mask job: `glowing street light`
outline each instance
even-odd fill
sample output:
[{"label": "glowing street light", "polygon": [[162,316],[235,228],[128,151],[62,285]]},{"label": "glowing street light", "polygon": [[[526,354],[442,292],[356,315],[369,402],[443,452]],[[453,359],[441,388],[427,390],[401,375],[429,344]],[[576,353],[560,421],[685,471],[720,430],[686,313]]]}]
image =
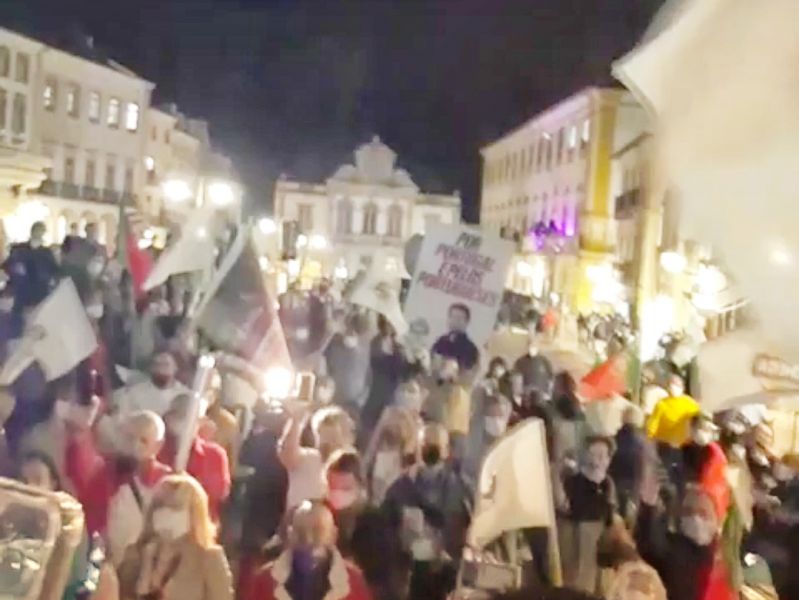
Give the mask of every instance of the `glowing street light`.
[{"label": "glowing street light", "polygon": [[296,242],[297,248],[304,248],[308,246],[309,240],[306,234],[299,234],[296,239]]},{"label": "glowing street light", "polygon": [[310,236],[308,243],[310,248],[316,250],[322,250],[326,248],[328,244],[327,239],[323,235],[315,234]]},{"label": "glowing street light", "polygon": [[213,204],[220,207],[229,206],[235,201],[235,195],[233,187],[229,182],[223,181],[212,181],[207,188],[208,197]]},{"label": "glowing street light", "polygon": [[165,197],[170,201],[176,203],[183,203],[189,200],[193,195],[193,194],[190,184],[185,180],[176,178],[165,181],[162,186]]},{"label": "glowing street light", "polygon": [[261,232],[265,235],[270,235],[276,233],[277,229],[277,225],[275,221],[271,218],[263,217],[258,220],[258,226]]},{"label": "glowing street light", "polygon": [[685,256],[679,252],[675,251],[666,251],[660,254],[660,263],[663,269],[667,272],[674,275],[681,273],[684,271],[687,265],[687,260]]}]

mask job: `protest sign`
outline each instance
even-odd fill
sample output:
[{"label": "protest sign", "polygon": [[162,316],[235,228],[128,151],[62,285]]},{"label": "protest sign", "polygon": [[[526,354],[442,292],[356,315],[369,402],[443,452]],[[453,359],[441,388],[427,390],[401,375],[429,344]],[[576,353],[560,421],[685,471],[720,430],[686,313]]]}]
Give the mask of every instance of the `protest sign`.
[{"label": "protest sign", "polygon": [[404,309],[405,318],[409,324],[413,343],[430,348],[439,337],[447,333],[448,311],[454,305],[462,305],[468,309],[469,321],[466,333],[478,349],[486,343],[494,327],[513,250],[513,243],[464,226],[439,224],[429,228],[423,242]]}]

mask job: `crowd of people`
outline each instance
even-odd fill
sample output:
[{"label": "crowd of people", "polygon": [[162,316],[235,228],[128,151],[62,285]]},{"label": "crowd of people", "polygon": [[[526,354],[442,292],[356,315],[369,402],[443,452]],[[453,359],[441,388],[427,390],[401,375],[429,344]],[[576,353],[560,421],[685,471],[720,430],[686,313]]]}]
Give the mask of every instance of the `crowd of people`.
[{"label": "crowd of people", "polygon": [[[134,600],[432,600],[452,597],[464,555],[501,556],[491,548],[466,548],[483,458],[512,427],[529,419],[544,420],[557,526],[558,561],[550,551],[555,529],[535,527],[516,532],[515,542],[522,570],[521,590],[493,593],[496,598],[602,598],[616,600],[732,600],[756,576],[773,582],[783,598],[798,598],[799,460],[791,456],[775,460],[761,441],[764,425],[747,423],[738,414],[677,416],[670,407],[686,396],[684,370],[673,364],[665,376],[645,370],[645,395],[661,398],[650,406],[629,405],[616,432],[597,431],[586,417],[585,402],[573,373],[557,370],[538,346],[543,322],[531,311],[519,332],[500,322],[490,343],[478,349],[467,335],[471,314],[464,304],[449,307],[449,331],[430,349],[408,347],[385,317],[350,304],[324,279],[307,292],[293,286],[280,297],[279,315],[294,365],[314,380],[309,397],[275,399],[218,355],[216,370],[203,390],[192,389],[200,349],[207,350],[190,325],[185,281],[178,278],[143,294],[97,241],[92,229],[70,235],[58,249],[45,246],[43,225],[36,224],[29,242],[13,247],[4,267],[8,275],[0,319],[5,357],[25,330],[25,319],[63,277],[73,277],[99,341],[96,351],[65,376],[50,381],[36,363],[27,368],[2,397],[5,417],[3,474],[39,488],[69,492],[81,503],[85,515],[84,554],[103,546],[106,556],[95,598]],[[748,482],[749,505],[719,471],[734,466]],[[82,574],[76,573],[71,589],[80,589]]]}]

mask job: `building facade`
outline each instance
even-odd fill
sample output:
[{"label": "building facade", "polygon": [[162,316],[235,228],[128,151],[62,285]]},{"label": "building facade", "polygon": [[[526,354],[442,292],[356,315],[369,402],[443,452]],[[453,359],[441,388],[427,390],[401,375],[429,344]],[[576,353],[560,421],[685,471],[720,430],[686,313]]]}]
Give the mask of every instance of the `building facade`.
[{"label": "building facade", "polygon": [[401,266],[405,242],[415,234],[423,234],[432,223],[456,224],[460,222],[461,200],[458,194],[428,194],[421,191],[407,172],[396,167],[396,154],[377,137],[356,149],[354,164],[343,165],[324,183],[305,183],[283,178],[276,183],[274,202],[276,221],[281,222],[296,222],[300,232],[308,238],[309,261],[320,274],[346,273],[352,275],[369,263],[378,250]]},{"label": "building facade", "polygon": [[562,298],[578,311],[587,312],[623,301],[620,275],[614,265],[616,232],[611,195],[611,167],[614,151],[628,144],[641,133],[646,123],[645,114],[628,93],[618,89],[588,88],[547,109],[504,137],[482,149],[483,162],[480,225],[506,238],[518,240],[519,248],[508,284],[522,293]]}]

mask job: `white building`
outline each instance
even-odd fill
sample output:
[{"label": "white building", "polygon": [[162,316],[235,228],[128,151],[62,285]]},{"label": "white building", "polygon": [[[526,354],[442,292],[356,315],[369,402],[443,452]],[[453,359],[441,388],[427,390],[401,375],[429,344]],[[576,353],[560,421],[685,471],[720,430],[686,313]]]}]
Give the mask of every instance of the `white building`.
[{"label": "white building", "polygon": [[74,223],[80,231],[87,222],[97,222],[101,240],[114,249],[120,205],[137,209],[144,183],[144,117],[154,85],[113,61],[99,58],[88,38],[80,55],[45,46],[38,55],[38,71],[34,87],[33,132],[35,148],[53,161],[47,179],[33,199],[42,207],[52,241],[59,242]]},{"label": "white building", "polygon": [[408,173],[396,167],[396,154],[376,137],[372,141],[359,147],[355,152],[355,163],[341,166],[325,183],[304,183],[282,178],[276,185],[274,201],[275,216],[278,222],[297,221],[300,231],[309,238],[309,252],[313,252],[320,273],[332,274],[333,270],[345,268],[350,275],[371,262],[371,258],[378,249],[401,264],[405,242],[414,234],[423,234],[431,223],[460,223],[461,201],[459,195],[428,194],[421,192]]}]

